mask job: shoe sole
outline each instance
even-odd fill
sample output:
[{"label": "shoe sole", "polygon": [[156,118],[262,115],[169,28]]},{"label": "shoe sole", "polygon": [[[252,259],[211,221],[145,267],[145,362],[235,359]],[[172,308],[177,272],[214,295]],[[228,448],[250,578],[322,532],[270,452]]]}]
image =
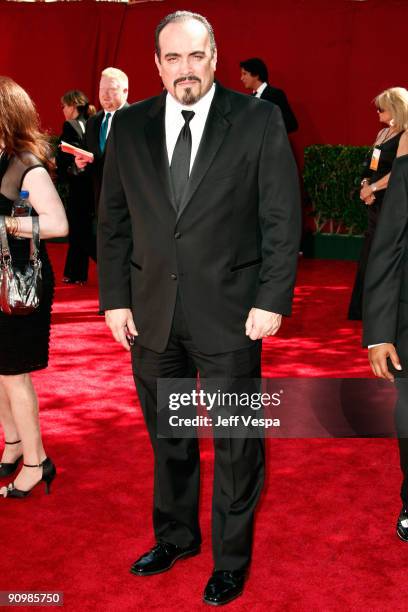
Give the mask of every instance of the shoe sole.
[{"label": "shoe sole", "polygon": [[230,598],[229,599],[222,602],[214,602],[207,600],[204,598],[203,597],[203,602],[209,605],[216,606],[221,606],[229,603],[237,598],[243,594],[243,589],[242,591]]},{"label": "shoe sole", "polygon": [[408,543],[408,539],[404,537],[400,534],[399,530],[397,528],[396,533],[397,535],[401,541]]},{"label": "shoe sole", "polygon": [[158,574],[163,573],[171,569],[178,560],[184,559],[195,556],[200,553],[200,549],[185,553],[180,555],[173,559],[172,563],[166,568],[157,571],[145,572],[141,573],[135,570],[131,566],[130,571],[133,575],[142,577],[154,575]]}]

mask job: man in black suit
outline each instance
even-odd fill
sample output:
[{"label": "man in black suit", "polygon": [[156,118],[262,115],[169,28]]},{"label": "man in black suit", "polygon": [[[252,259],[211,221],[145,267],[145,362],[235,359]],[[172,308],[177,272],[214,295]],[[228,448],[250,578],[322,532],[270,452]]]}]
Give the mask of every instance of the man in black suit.
[{"label": "man in black suit", "polygon": [[90,163],[88,159],[79,155],[75,157],[75,162],[78,168],[82,169],[86,168],[92,177],[95,207],[97,213],[99,203],[102,181],[105,157],[106,145],[110,131],[113,118],[117,111],[128,106],[127,102],[128,92],[128,77],[123,71],[117,68],[109,67],[102,71],[99,88],[99,99],[102,109],[94,115],[88,119],[86,124],[85,139],[85,149],[93,153],[95,159]]},{"label": "man in black suit", "polygon": [[275,104],[280,108],[286,128],[288,133],[295,132],[298,128],[298,123],[285,94],[283,90],[273,87],[268,84],[268,70],[263,60],[256,58],[251,58],[240,62],[241,72],[241,81],[246,89],[252,90],[254,97],[269,101]]},{"label": "man in black suit", "polygon": [[398,396],[395,415],[400,454],[400,463],[403,476],[401,491],[402,507],[397,523],[397,535],[404,541],[408,542],[408,350],[408,166],[408,155],[403,155],[395,160],[369,257],[364,289],[363,306],[363,345],[369,348],[369,361],[375,375],[391,382],[396,381]]},{"label": "man in black suit", "polygon": [[[181,10],[166,17],[156,29],[156,65],[166,90],[161,95],[130,106],[114,122],[108,147],[102,191],[98,231],[100,303],[114,337],[127,350],[132,342],[132,365],[138,393],[155,455],[154,509],[152,514],[157,544],[134,563],[130,571],[142,577],[168,570],[178,559],[199,553],[201,538],[198,519],[199,453],[197,438],[165,438],[157,436],[157,378],[195,378],[198,371],[202,379],[256,379],[260,377],[261,338],[277,333],[283,315],[290,315],[300,229],[300,210],[297,172],[279,109],[226,89],[214,82],[217,54],[213,31],[205,17]],[[205,589],[204,602],[215,605],[227,603],[242,593],[246,571],[250,561],[254,512],[262,489],[264,466],[263,438],[215,438],[215,466],[213,500],[213,549],[215,569]]]}]

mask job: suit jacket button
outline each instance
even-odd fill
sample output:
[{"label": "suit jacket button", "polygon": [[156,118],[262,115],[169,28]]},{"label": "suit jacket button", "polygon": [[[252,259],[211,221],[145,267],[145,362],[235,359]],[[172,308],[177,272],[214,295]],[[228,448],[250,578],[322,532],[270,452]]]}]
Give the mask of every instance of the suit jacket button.
[{"label": "suit jacket button", "polygon": [[174,236],[175,239],[179,239],[181,237],[181,233],[180,232],[176,232]]},{"label": "suit jacket button", "polygon": [[170,275],[170,276],[172,280],[177,280],[177,275],[173,273]]}]

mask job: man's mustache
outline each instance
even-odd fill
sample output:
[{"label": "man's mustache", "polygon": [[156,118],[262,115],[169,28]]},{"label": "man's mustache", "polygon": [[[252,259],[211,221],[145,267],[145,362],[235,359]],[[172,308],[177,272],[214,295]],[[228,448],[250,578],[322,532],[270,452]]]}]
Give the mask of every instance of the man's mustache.
[{"label": "man's mustache", "polygon": [[192,75],[190,76],[186,76],[180,77],[174,81],[174,86],[175,86],[180,83],[187,81],[196,81],[200,83],[201,83],[201,79],[199,77]]}]

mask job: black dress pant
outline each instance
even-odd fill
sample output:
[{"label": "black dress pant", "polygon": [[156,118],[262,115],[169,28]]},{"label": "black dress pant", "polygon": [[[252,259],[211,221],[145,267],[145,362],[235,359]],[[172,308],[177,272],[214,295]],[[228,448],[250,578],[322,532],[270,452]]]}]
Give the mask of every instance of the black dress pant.
[{"label": "black dress pant", "polygon": [[64,276],[74,281],[86,281],[88,277],[89,257],[96,261],[96,239],[93,230],[93,210],[92,212],[93,201],[91,187],[88,177],[74,177],[69,185],[69,195],[67,205],[67,216],[69,225],[68,248],[64,270]]},{"label": "black dress pant", "polygon": [[399,452],[400,458],[400,465],[402,473],[401,498],[404,506],[408,509],[408,378],[402,377],[396,379],[396,384],[398,395],[398,397],[395,409],[395,415],[396,429],[398,437]]},{"label": "black dress pant", "polygon": [[364,285],[368,261],[369,256],[380,214],[381,210],[384,192],[380,192],[377,196],[374,204],[367,207],[368,211],[368,225],[363,244],[351,297],[349,306],[348,315],[348,320],[362,320],[362,312]]},{"label": "black dress pant", "polygon": [[[156,539],[185,547],[200,545],[201,539],[198,512],[200,477],[200,458],[197,438],[157,438],[157,378],[195,378],[198,371],[201,378],[226,378],[245,379],[260,378],[261,341],[254,342],[252,346],[237,351],[214,355],[205,355],[195,347],[186,324],[181,301],[178,295],[169,343],[164,353],[157,353],[143,347],[136,341],[132,351],[132,363],[135,382],[153,449],[155,462],[154,482],[153,522]],[[241,570],[247,568],[251,557],[254,513],[262,489],[264,477],[264,440],[260,438],[229,438],[214,438],[215,456],[212,513],[212,533],[214,564],[216,570]]]}]

